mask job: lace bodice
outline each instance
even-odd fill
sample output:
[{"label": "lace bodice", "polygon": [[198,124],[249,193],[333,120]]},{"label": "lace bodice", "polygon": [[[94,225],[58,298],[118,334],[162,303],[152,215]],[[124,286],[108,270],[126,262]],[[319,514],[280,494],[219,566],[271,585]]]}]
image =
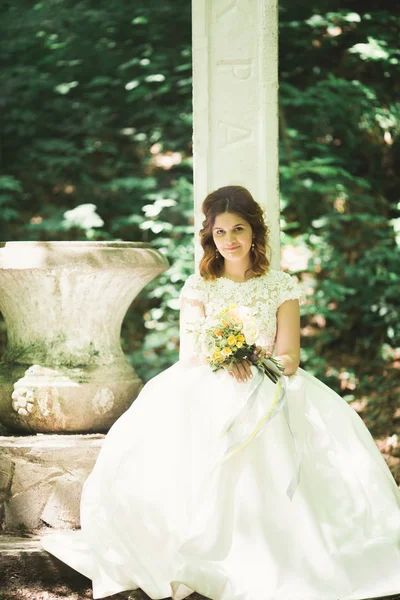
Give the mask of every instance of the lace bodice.
[{"label": "lace bodice", "polygon": [[181,291],[181,356],[189,352],[190,339],[186,338],[184,330],[186,323],[205,317],[212,316],[231,303],[247,306],[252,308],[259,325],[260,333],[256,343],[272,352],[275,344],[277,317],[277,312],[280,305],[287,300],[296,299],[303,301],[304,295],[298,283],[289,274],[282,271],[270,268],[267,274],[242,282],[238,282],[222,277],[209,281],[196,274],[191,275],[185,283]]}]

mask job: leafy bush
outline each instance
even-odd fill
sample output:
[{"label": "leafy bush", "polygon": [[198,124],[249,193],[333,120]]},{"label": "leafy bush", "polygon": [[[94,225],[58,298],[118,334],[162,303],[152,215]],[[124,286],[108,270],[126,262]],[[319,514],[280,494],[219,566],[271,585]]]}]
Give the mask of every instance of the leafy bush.
[{"label": "leafy bush", "polygon": [[316,10],[306,1],[294,10],[285,3],[281,17],[281,185],[283,200],[283,216],[292,236],[306,244],[312,255],[302,276],[309,281],[313,294],[303,316],[303,361],[305,366],[350,401],[361,398],[369,400],[363,416],[374,434],[389,434],[399,428],[399,391],[398,376],[400,364],[400,296],[399,179],[394,167],[399,155],[400,106],[393,91],[398,85],[398,33],[400,20],[383,7],[375,13],[369,3],[358,3],[358,9],[328,12],[330,3],[325,1],[325,10]]}]

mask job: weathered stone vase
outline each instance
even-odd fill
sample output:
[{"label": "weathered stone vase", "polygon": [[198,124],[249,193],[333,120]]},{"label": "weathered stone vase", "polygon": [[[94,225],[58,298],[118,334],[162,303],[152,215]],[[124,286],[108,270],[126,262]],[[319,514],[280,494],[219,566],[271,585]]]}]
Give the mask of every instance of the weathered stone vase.
[{"label": "weathered stone vase", "polygon": [[0,364],[0,421],[12,433],[75,433],[106,432],[119,416],[131,405],[142,385],[133,368],[127,361],[120,346],[121,324],[128,308],[137,294],[148,282],[168,268],[168,262],[159,252],[146,244],[125,242],[9,242],[0,244],[0,310],[3,314],[7,329],[7,348]]}]

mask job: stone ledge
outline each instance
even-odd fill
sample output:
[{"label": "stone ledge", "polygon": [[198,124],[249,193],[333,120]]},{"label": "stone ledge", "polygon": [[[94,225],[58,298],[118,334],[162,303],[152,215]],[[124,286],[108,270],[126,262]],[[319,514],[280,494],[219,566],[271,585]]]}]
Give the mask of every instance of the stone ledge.
[{"label": "stone ledge", "polygon": [[[92,594],[91,581],[64,563],[48,553],[40,546],[39,535],[0,535],[0,600],[66,600],[92,600]],[[114,595],[102,600],[151,600],[142,590],[137,590]],[[198,594],[192,594],[189,600],[208,600]]]},{"label": "stone ledge", "polygon": [[[92,594],[91,581],[64,563],[45,551],[40,544],[39,535],[33,535],[17,536],[19,535],[0,535],[0,600],[61,600],[67,598],[71,600],[92,600]],[[148,596],[139,589],[138,591],[114,595],[107,600],[148,600]]]},{"label": "stone ledge", "polygon": [[42,449],[45,448],[66,448],[86,446],[88,442],[93,442],[93,446],[100,446],[105,437],[105,434],[39,434],[23,436],[0,435],[0,446],[14,448],[33,448],[38,447]]},{"label": "stone ledge", "polygon": [[7,532],[34,532],[45,524],[57,529],[67,529],[79,527],[80,498],[83,484],[93,467],[105,438],[104,434],[40,434],[32,436],[0,436],[0,530]]},{"label": "stone ledge", "polygon": [[8,535],[0,535],[0,587],[2,591],[19,586],[24,586],[32,584],[41,585],[53,584],[60,581],[64,583],[77,585],[83,587],[89,586],[91,581],[45,551],[40,544],[39,535],[32,535],[16,536]]}]

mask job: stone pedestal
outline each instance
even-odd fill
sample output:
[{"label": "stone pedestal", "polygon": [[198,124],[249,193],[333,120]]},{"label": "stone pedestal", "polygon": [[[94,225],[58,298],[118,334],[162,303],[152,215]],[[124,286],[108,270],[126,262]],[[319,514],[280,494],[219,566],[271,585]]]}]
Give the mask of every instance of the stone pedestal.
[{"label": "stone pedestal", "polygon": [[9,431],[17,433],[106,432],[119,416],[131,405],[142,385],[133,368],[127,361],[120,346],[120,331],[122,322],[128,308],[137,294],[148,282],[169,267],[165,257],[147,244],[124,242],[13,242],[0,244],[0,308],[7,326],[7,347],[0,366],[0,420]]},{"label": "stone pedestal", "polygon": [[80,500],[83,484],[94,466],[105,436],[100,434],[94,435],[38,435],[34,436],[14,437],[0,437],[0,530],[7,532],[33,532],[47,526],[58,529],[78,528],[80,524]]}]

